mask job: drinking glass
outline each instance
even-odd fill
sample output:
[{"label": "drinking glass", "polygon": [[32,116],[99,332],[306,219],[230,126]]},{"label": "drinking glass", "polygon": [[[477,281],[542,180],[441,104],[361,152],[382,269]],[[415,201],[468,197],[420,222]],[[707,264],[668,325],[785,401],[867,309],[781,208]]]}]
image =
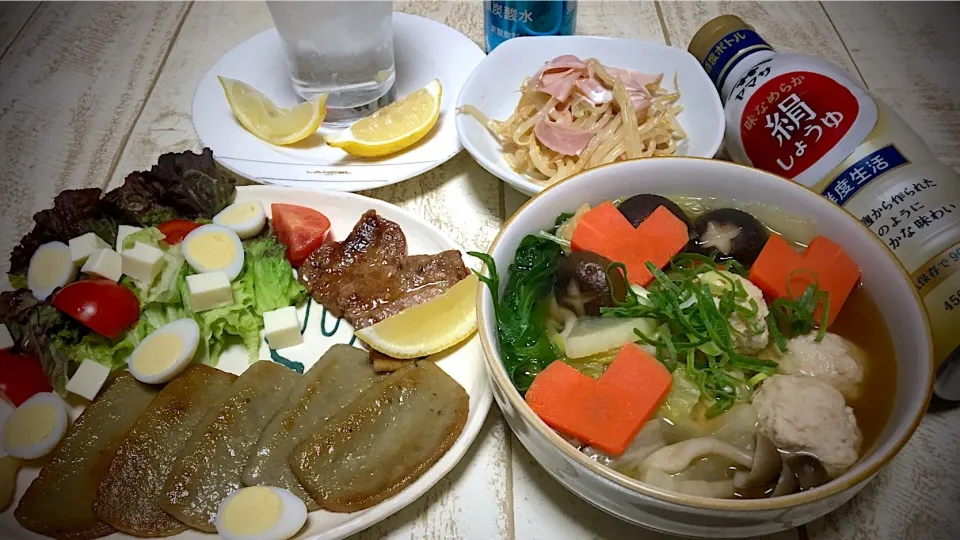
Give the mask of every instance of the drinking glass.
[{"label": "drinking glass", "polygon": [[328,94],[326,122],[332,124],[348,124],[373,112],[392,102],[395,97],[395,73],[391,1],[320,1],[316,2],[267,2],[270,11],[283,44],[292,85],[297,94],[306,101],[322,93]]}]

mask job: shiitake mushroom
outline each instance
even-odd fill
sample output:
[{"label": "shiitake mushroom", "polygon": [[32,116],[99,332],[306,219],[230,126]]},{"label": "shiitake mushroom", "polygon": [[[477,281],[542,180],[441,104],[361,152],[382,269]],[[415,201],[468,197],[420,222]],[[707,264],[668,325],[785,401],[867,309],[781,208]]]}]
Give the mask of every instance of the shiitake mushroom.
[{"label": "shiitake mushroom", "polygon": [[559,304],[572,310],[579,317],[586,315],[600,315],[600,308],[615,306],[614,298],[621,302],[625,300],[627,285],[621,272],[610,272],[610,284],[607,278],[607,268],[612,264],[610,260],[596,253],[587,251],[575,251],[561,259],[555,285],[555,294]]},{"label": "shiitake mushroom", "polygon": [[686,224],[692,238],[693,229],[693,225],[686,213],[675,203],[667,198],[659,195],[651,194],[639,194],[622,201],[618,208],[621,213],[635,228],[654,212],[658,207],[663,206]]},{"label": "shiitake mushroom", "polygon": [[731,208],[707,211],[694,222],[694,237],[688,246],[688,251],[709,256],[716,256],[718,261],[734,259],[745,266],[751,266],[762,250],[769,236],[767,229],[754,217],[749,213]]}]

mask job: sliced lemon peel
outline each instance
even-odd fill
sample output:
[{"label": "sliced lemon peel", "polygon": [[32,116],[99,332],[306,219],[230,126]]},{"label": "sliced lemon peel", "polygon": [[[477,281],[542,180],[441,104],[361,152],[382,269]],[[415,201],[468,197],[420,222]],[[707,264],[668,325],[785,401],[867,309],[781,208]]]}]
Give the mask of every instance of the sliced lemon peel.
[{"label": "sliced lemon peel", "polygon": [[448,349],[470,337],[477,329],[476,302],[478,282],[476,275],[471,274],[443,293],[422,304],[410,307],[397,314],[368,327],[356,331],[355,335],[370,347],[393,358],[404,359],[420,358]]}]

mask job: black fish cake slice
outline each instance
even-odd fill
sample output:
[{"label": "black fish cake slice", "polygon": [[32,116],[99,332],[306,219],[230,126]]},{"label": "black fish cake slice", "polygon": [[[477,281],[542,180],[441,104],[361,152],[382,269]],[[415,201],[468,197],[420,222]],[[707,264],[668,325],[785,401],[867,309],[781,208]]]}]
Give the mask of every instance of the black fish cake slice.
[{"label": "black fish cake slice", "polygon": [[297,382],[284,405],[264,431],[246,466],[242,480],[245,485],[267,485],[287,489],[302,499],[310,510],[317,510],[319,506],[298,482],[289,465],[289,457],[293,448],[300,442],[322,427],[334,416],[358,397],[377,380],[367,353],[360,349],[346,345],[334,345]]},{"label": "black fish cake slice", "polygon": [[418,361],[395,372],[377,383],[317,432],[294,448],[290,461],[294,474],[315,500],[325,509],[337,512],[352,512],[368,508],[394,495],[421,476],[451,448],[465,427],[469,408],[469,397],[464,388],[431,361]]},{"label": "black fish cake slice", "polygon": [[66,540],[80,540],[96,538],[113,533],[116,529],[96,518],[92,508],[100,482],[122,441],[160,389],[139,382],[125,370],[109,381],[94,401],[88,405],[57,447],[51,459],[43,468],[22,497],[15,511],[16,520],[25,528],[40,534]]},{"label": "black fish cake slice", "polygon": [[262,431],[280,408],[299,377],[297,373],[279,364],[268,361],[258,361],[251,365],[212,406],[186,443],[164,485],[163,496],[160,501],[161,508],[188,526],[207,532],[215,532],[215,518],[219,503],[232,492],[242,487],[241,478],[244,466],[254,449]]},{"label": "black fish cake slice", "polygon": [[123,532],[140,537],[161,537],[176,534],[187,529],[185,525],[161,509],[160,504],[164,482],[191,434],[218,398],[226,392],[237,378],[235,375],[201,364],[194,364],[167,384],[135,424],[119,448],[100,486],[93,508],[98,518]]}]

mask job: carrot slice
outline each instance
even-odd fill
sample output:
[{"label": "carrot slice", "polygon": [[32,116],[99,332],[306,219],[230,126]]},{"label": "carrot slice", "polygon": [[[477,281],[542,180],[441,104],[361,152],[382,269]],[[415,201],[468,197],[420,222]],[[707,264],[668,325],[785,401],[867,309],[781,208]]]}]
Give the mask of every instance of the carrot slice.
[{"label": "carrot slice", "polygon": [[660,268],[665,267],[673,257],[685,247],[688,241],[688,232],[685,224],[663,206],[659,207],[635,229],[612,203],[608,201],[592,209],[583,215],[575,228],[571,244],[573,249],[579,251],[592,251],[613,261],[626,265],[629,282],[645,286],[654,278],[646,267],[648,260]]},{"label": "carrot slice", "polygon": [[794,269],[798,268],[802,261],[800,256],[780,235],[772,234],[765,244],[760,254],[750,269],[749,280],[759,287],[767,297],[774,298],[787,297],[787,285],[790,274]]},{"label": "carrot slice", "polygon": [[574,251],[592,251],[610,258],[597,250],[608,250],[612,245],[611,239],[621,239],[632,235],[635,229],[611,201],[606,201],[583,214],[577,223],[571,242]]},{"label": "carrot slice", "polygon": [[526,402],[537,415],[550,427],[562,433],[583,440],[588,440],[591,427],[585,419],[584,408],[592,399],[595,381],[562,361],[557,360],[553,362],[537,375],[525,395]]},{"label": "carrot slice", "polygon": [[648,260],[661,269],[667,266],[672,258],[685,248],[689,239],[687,226],[664,206],[660,206],[637,227],[632,239],[635,245],[631,247],[633,252],[637,253],[642,260],[633,261],[634,265],[639,264],[643,272],[637,277],[642,281],[630,281],[645,286],[654,278],[647,269],[645,264]]},{"label": "carrot slice", "polygon": [[599,389],[607,406],[617,413],[608,415],[606,425],[598,425],[604,430],[595,435],[590,444],[611,455],[621,455],[645,422],[654,415],[672,387],[672,376],[663,364],[634,343],[628,343],[620,351],[598,382]]},{"label": "carrot slice", "polygon": [[[819,236],[811,242],[804,257],[804,267],[812,267],[818,279],[820,288],[829,294],[829,312],[827,318],[828,327],[834,322],[851,293],[860,281],[861,271],[857,264],[849,257],[841,247],[825,237]],[[804,273],[794,275],[791,279],[790,291],[800,295],[808,285],[815,282],[812,275]],[[814,313],[815,320],[821,320],[823,305],[821,304]]]},{"label": "carrot slice", "polygon": [[620,455],[642,426],[655,412],[671,388],[673,378],[663,365],[636,344],[630,343],[623,347],[605,373],[596,381],[560,361],[555,361],[536,377],[526,395],[527,404],[551,427],[564,434],[578,439],[611,455]]},{"label": "carrot slice", "polygon": [[[795,251],[783,238],[777,235],[772,235],[750,271],[750,280],[763,290],[765,295],[775,298],[785,297],[797,299],[809,285],[816,284],[829,295],[829,311],[827,315],[828,328],[835,320],[849,296],[860,280],[861,272],[857,265],[840,246],[823,236],[816,237],[802,256]],[[819,322],[822,317],[823,303],[814,311],[814,319]]]}]

